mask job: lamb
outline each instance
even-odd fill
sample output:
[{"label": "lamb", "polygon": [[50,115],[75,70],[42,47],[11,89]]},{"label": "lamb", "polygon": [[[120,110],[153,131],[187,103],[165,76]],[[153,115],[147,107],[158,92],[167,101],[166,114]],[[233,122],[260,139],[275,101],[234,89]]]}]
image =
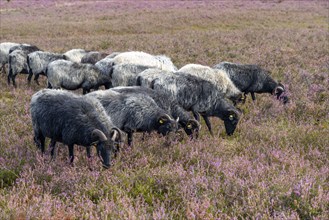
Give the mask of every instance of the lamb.
[{"label": "lamb", "polygon": [[218,117],[224,121],[226,132],[229,136],[233,134],[239,121],[241,113],[229,100],[227,100],[214,84],[208,81],[195,76],[176,72],[177,73],[165,74],[160,74],[151,82],[151,88],[158,91],[163,91],[170,95],[187,111],[192,111],[196,119],[199,121],[199,114],[203,117],[212,136],[213,134],[211,124],[208,117],[213,116]]},{"label": "lamb", "polygon": [[134,94],[142,94],[151,97],[156,103],[159,107],[163,109],[175,118],[179,118],[179,125],[183,128],[187,135],[193,138],[194,136],[198,137],[199,131],[201,127],[198,121],[192,118],[190,114],[184,109],[173,99],[167,94],[161,91],[156,91],[151,89],[138,86],[130,86],[126,87],[115,87],[110,90],[112,90],[121,93],[133,95]]},{"label": "lamb", "polygon": [[110,117],[106,114],[105,110],[98,100],[88,97],[77,95],[68,91],[43,89],[34,94],[31,99],[30,108],[34,133],[34,141],[37,146],[44,154],[45,150],[45,141],[46,137],[51,139],[50,145],[52,158],[54,154],[56,142],[61,142],[68,146],[70,159],[71,164],[74,160],[74,144],[87,147],[87,155],[90,159],[90,146],[96,144],[97,154],[101,157],[104,167],[107,168],[110,166],[110,161],[111,153],[116,150],[122,139],[121,131],[113,125]]},{"label": "lamb", "polygon": [[109,90],[99,90],[87,94],[88,97],[92,97],[97,99],[101,102],[105,109],[108,115],[111,117],[114,124],[117,127],[128,134],[128,145],[132,146],[134,132],[149,132],[156,131],[164,136],[172,132],[176,132],[178,126],[177,121],[171,118],[166,111],[162,109],[156,104],[152,98],[143,94],[121,94],[117,92]]},{"label": "lamb", "polygon": [[155,56],[144,52],[134,51],[130,51],[132,52],[124,52],[117,55],[113,58],[113,65],[121,64],[125,63],[126,64],[132,64],[146,66],[161,69],[161,70],[176,71],[177,67],[174,65],[169,57],[163,55],[159,55]]},{"label": "lamb", "polygon": [[28,69],[27,57],[30,53],[41,50],[37,47],[32,45],[18,45],[20,46],[15,46],[11,48],[10,47],[9,53],[10,51],[9,58],[9,66],[8,81],[8,85],[10,85],[10,79],[12,82],[14,87],[16,87],[16,84],[15,79],[17,75],[17,74],[21,73],[25,74],[29,74]]},{"label": "lamb", "polygon": [[210,67],[198,64],[188,64],[179,69],[178,72],[190,74],[201,78],[209,81],[216,85],[217,89],[223,93],[225,97],[233,101],[234,104],[240,102],[242,97],[242,93],[233,83],[224,71],[218,69],[214,69]]},{"label": "lamb", "polygon": [[67,60],[78,63],[81,63],[81,59],[89,52],[83,49],[72,49],[64,53],[65,60]]},{"label": "lamb", "polygon": [[81,88],[83,89],[83,94],[89,93],[91,89],[97,90],[99,86],[104,85],[106,89],[110,88],[111,82],[110,76],[102,73],[96,66],[91,64],[87,64],[75,63],[70,61],[64,60],[57,60],[50,63],[47,68],[48,88],[52,88],[56,89],[63,88],[69,90],[73,90]]},{"label": "lamb", "polygon": [[6,73],[5,67],[9,60],[9,52],[12,47],[20,45],[21,44],[8,42],[2,42],[4,43],[0,43],[0,73],[1,71],[5,73]]},{"label": "lamb", "polygon": [[214,68],[222,70],[227,74],[239,90],[243,92],[245,97],[249,93],[251,93],[252,100],[255,101],[255,93],[268,93],[276,95],[277,99],[282,99],[284,104],[288,102],[288,97],[284,94],[285,92],[284,86],[280,83],[276,82],[275,80],[270,77],[269,71],[263,69],[257,65],[239,64],[227,62],[223,62],[214,66]]},{"label": "lamb", "polygon": [[137,75],[138,74],[149,68],[148,66],[137,65],[131,64],[117,64],[119,65],[114,65],[111,71],[111,79],[112,85],[113,87],[122,86],[131,86],[136,85]]},{"label": "lamb", "polygon": [[109,55],[106,53],[95,51],[90,51],[81,58],[81,63],[85,63],[94,64],[98,62],[99,60],[103,59],[107,56]]},{"label": "lamb", "polygon": [[46,72],[48,64],[53,61],[61,59],[64,59],[64,55],[56,53],[39,51],[36,51],[29,54],[28,53],[27,60],[29,71],[28,82],[30,83],[33,74],[35,82],[39,85],[39,83],[38,79],[40,74],[42,75],[46,75]]}]

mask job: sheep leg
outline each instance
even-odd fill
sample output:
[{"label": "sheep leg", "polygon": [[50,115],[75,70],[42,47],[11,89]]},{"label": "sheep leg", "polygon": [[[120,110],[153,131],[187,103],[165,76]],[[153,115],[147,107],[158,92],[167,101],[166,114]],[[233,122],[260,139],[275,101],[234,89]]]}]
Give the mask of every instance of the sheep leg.
[{"label": "sheep leg", "polygon": [[45,138],[41,133],[39,134],[34,137],[34,141],[39,149],[41,149],[42,154],[44,154],[45,150]]},{"label": "sheep leg", "polygon": [[251,92],[252,100],[255,101],[256,100],[255,95],[255,93],[253,92]]},{"label": "sheep leg", "polygon": [[17,88],[17,86],[15,80],[15,76],[12,75],[11,78],[12,82],[14,87]]},{"label": "sheep leg", "polygon": [[39,74],[37,74],[38,75],[35,75],[34,80],[38,86],[39,85],[40,85],[38,80],[39,76]]},{"label": "sheep leg", "polygon": [[55,150],[56,146],[56,141],[53,139],[52,138],[49,146],[49,147],[51,150],[51,158],[54,159],[56,158]]},{"label": "sheep leg", "polygon": [[133,137],[133,133],[131,132],[127,132],[128,136],[128,146],[133,147],[132,145]]},{"label": "sheep leg", "polygon": [[29,74],[27,80],[28,80],[28,84],[32,83],[31,82],[31,80],[33,75],[32,71],[29,71]]},{"label": "sheep leg", "polygon": [[212,130],[211,124],[208,117],[204,115],[202,116],[210,133],[212,137],[213,135],[214,137]]},{"label": "sheep leg", "polygon": [[193,110],[192,111],[192,112],[194,116],[195,119],[199,122],[200,122],[200,115],[198,114],[199,113]]},{"label": "sheep leg", "polygon": [[48,89],[52,89],[52,87],[50,83],[48,82],[47,81],[48,86],[47,87]]},{"label": "sheep leg", "polygon": [[74,145],[73,144],[68,146],[69,152],[70,163],[72,166],[74,159]]}]

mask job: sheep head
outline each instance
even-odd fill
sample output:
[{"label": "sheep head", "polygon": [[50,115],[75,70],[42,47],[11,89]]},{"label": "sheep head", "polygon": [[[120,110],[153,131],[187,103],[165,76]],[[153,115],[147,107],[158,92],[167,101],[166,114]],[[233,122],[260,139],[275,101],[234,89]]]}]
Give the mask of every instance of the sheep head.
[{"label": "sheep head", "polygon": [[165,136],[166,135],[171,132],[176,132],[178,128],[178,122],[179,118],[177,118],[177,120],[172,119],[169,115],[165,114],[164,114],[159,117],[158,118],[156,123],[156,127],[158,132],[159,133]]},{"label": "sheep head", "polygon": [[279,83],[278,84],[273,91],[273,95],[277,95],[276,96],[278,100],[282,100],[284,104],[288,103],[288,99],[289,100],[286,94],[285,95],[285,90],[283,84]]},{"label": "sheep head", "polygon": [[96,142],[97,153],[101,160],[104,168],[109,168],[110,164],[110,155],[112,146],[112,141],[109,141],[105,135],[102,131],[98,129],[94,129],[92,132],[92,138],[97,141]]},{"label": "sheep head", "polygon": [[224,114],[224,123],[227,135],[232,135],[234,132],[238,123],[240,118],[241,112],[240,112],[236,109],[228,109]]},{"label": "sheep head", "polygon": [[197,139],[198,137],[201,126],[200,124],[197,120],[193,119],[189,119],[187,123],[185,124],[184,129],[187,135],[189,135],[192,139],[194,136],[194,134]]}]

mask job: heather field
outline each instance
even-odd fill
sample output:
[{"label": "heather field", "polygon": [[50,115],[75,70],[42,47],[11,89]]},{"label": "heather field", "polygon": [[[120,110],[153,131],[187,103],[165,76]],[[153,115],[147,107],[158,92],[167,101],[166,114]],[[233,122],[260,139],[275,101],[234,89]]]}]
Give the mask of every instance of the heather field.
[{"label": "heather field", "polygon": [[253,103],[249,95],[247,102],[239,107],[244,112],[234,136],[226,136],[223,122],[217,118],[212,118],[215,136],[211,137],[203,121],[199,139],[191,141],[186,137],[167,146],[165,139],[153,134],[142,141],[142,135],[136,135],[135,146],[131,149],[125,145],[109,170],[103,170],[94,150],[90,171],[84,147],[76,147],[74,166],[69,165],[67,147],[59,144],[56,161],[51,161],[49,153],[43,156],[34,144],[29,106],[31,95],[47,85],[43,76],[39,87],[33,82],[27,86],[26,75],[19,75],[16,79],[18,85],[16,89],[7,85],[5,73],[0,76],[0,219],[329,219],[329,35],[328,31],[329,6],[327,1],[177,1],[171,0],[157,1],[25,0],[0,0],[0,42],[31,43],[46,51],[64,52],[74,47],[105,52],[137,50],[155,54],[165,54],[171,58],[176,66],[180,67],[188,63],[198,63],[211,66],[222,61],[257,64],[271,71],[271,75],[285,85],[290,102],[285,106],[269,94],[256,95],[257,100]]}]

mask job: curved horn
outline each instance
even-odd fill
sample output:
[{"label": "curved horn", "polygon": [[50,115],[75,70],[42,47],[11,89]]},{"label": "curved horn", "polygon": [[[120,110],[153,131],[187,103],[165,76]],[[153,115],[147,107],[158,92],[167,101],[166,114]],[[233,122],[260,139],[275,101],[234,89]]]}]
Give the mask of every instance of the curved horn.
[{"label": "curved horn", "polygon": [[94,129],[92,132],[92,137],[95,137],[100,138],[98,139],[102,142],[107,141],[107,138],[103,132],[98,129]]},{"label": "curved horn", "polygon": [[122,140],[121,131],[117,128],[112,128],[111,130],[111,134],[112,138],[111,136],[112,141],[115,141],[117,139],[117,135],[120,142]]},{"label": "curved horn", "polygon": [[197,120],[193,119],[189,119],[188,122],[188,124],[191,124],[193,129],[193,127],[196,128],[200,129],[201,127],[201,125]]}]

